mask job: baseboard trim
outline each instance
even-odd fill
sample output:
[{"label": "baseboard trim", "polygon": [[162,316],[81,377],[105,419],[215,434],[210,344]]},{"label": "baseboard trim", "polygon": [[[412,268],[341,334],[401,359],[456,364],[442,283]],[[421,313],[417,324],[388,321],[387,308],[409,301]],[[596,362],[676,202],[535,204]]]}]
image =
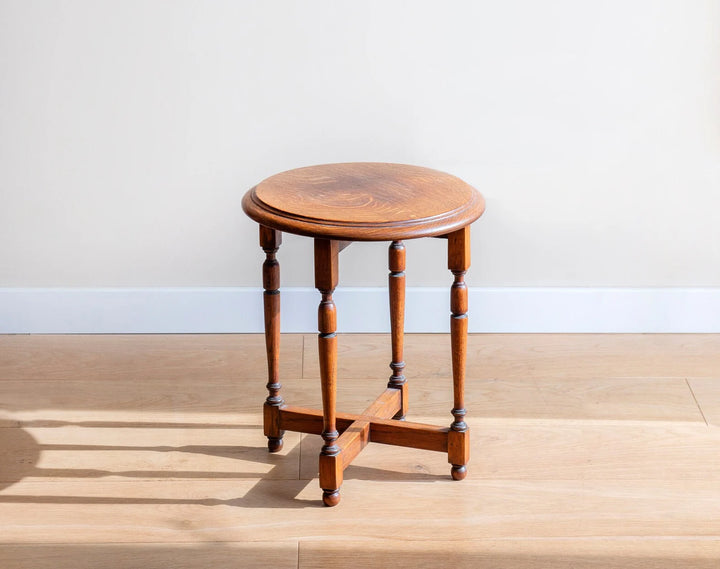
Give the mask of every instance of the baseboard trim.
[{"label": "baseboard trim", "polygon": [[[261,288],[198,288],[0,288],[0,334],[45,333],[257,333],[263,330]],[[470,288],[470,332],[514,333],[720,333],[720,288]],[[389,332],[387,290],[380,287],[349,287],[336,290],[335,299],[338,309],[338,331],[343,332]],[[410,333],[448,332],[449,290],[436,287],[412,287],[407,290],[406,331]],[[292,287],[282,290],[282,331],[290,333],[316,332],[316,311],[319,295],[313,288]]]}]

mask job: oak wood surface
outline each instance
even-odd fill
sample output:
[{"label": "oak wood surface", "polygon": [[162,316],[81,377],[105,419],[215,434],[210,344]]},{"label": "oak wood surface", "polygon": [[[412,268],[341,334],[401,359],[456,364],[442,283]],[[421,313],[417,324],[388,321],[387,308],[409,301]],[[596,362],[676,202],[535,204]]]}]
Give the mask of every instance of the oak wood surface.
[{"label": "oak wood surface", "polygon": [[148,544],[127,543],[73,544],[0,544],[0,565],[5,569],[96,569],[100,568],[117,569],[193,569],[209,567],[216,569],[268,569],[298,569],[298,544],[294,541],[279,542],[275,541],[250,543],[230,542],[200,544],[196,543]]},{"label": "oak wood surface", "polygon": [[434,569],[443,565],[462,569],[629,569],[716,569],[720,551],[720,539],[696,539],[636,538],[632,540],[619,540],[603,537],[580,539],[552,538],[529,540],[403,541],[388,539],[368,541],[328,539],[297,542],[293,541],[240,543],[236,542],[153,544],[0,544],[0,563],[7,569],[53,569],[65,567],[76,569],[95,569],[102,566],[117,569],[165,569],[170,566],[179,569],[188,569],[207,566],[219,569],[236,569],[241,559],[243,569],[272,567],[280,569],[348,569],[358,567],[370,569],[385,569],[390,558],[394,569]]},{"label": "oak wood surface", "polygon": [[299,565],[305,569],[346,569],[352,567],[362,567],[368,569],[383,569],[389,566],[395,569],[435,569],[439,567],[452,567],[458,569],[704,569],[716,569],[720,553],[720,540],[706,540],[698,539],[672,540],[641,538],[625,541],[600,537],[587,539],[487,540],[402,542],[395,540],[353,541],[319,540],[300,542]]},{"label": "oak wood surface", "polygon": [[[466,480],[495,479],[501,475],[507,479],[522,480],[673,480],[720,481],[720,459],[717,455],[720,435],[702,425],[665,423],[650,425],[642,422],[596,423],[577,421],[567,422],[498,420],[494,421],[471,421],[473,434],[471,450],[475,456],[473,469]],[[382,445],[371,445],[360,454],[346,471],[345,479],[364,478],[398,483],[409,479],[429,481],[447,481],[447,459],[444,455],[411,448],[398,448]],[[320,447],[316,437],[308,435],[303,438],[301,448],[301,478],[311,479],[317,475],[317,453]],[[424,421],[430,417],[418,417]]]},{"label": "oak wood surface", "polygon": [[343,240],[365,241],[405,239],[446,234],[474,222],[484,212],[484,200],[478,191],[455,176],[427,168],[398,164],[376,163],[342,163],[305,167],[277,174],[263,181],[246,193],[242,202],[244,211],[253,219],[262,225],[297,234]]},{"label": "oak wood surface", "polygon": [[[592,379],[600,377],[628,378],[669,377],[717,378],[720,374],[720,334],[578,334],[569,336],[564,334],[471,334],[468,338],[467,376],[476,379]],[[380,376],[391,356],[389,344],[384,343],[385,335],[367,334],[339,334],[339,377],[363,379]],[[448,378],[451,373],[450,338],[445,334],[415,334],[412,342],[406,342],[405,359],[410,362],[408,376],[410,383],[417,377]],[[305,353],[304,377],[317,378],[317,363],[306,342]]]},{"label": "oak wood surface", "polygon": [[[251,380],[235,382],[210,377],[201,383],[191,378],[138,380],[94,381],[90,372],[84,380],[1,380],[0,426],[62,426],[68,423],[88,427],[122,427],[131,424],[171,428],[183,425],[201,425],[207,428],[217,425],[254,425],[258,415],[258,403],[266,393],[262,381]],[[679,422],[705,425],[703,416],[684,378],[620,378],[604,377],[571,379],[549,377],[543,380],[527,379],[470,379],[467,384],[467,399],[471,403],[476,419],[484,421],[499,419],[535,421],[656,422]],[[443,425],[452,393],[451,385],[439,385],[434,377],[414,378],[413,405],[410,420],[432,417]],[[347,378],[339,383],[337,392],[338,404],[344,412],[359,414],[385,386],[384,377],[359,379]],[[319,409],[321,402],[315,381],[294,377],[286,377],[283,391],[288,402],[294,405]],[[711,418],[716,399],[718,380],[707,379],[708,391],[698,390],[696,379],[690,379],[705,416]],[[368,365],[368,377],[373,369]]]},{"label": "oak wood surface", "polygon": [[[586,421],[678,421],[704,424],[703,415],[684,378],[636,378],[592,377],[531,379],[475,378],[470,376],[466,383],[466,398],[473,411],[469,416],[469,422],[475,416],[485,421],[490,419]],[[435,418],[445,425],[449,402],[452,398],[452,387],[447,380],[441,384],[434,376],[412,378],[413,386],[412,407],[408,415],[409,420],[433,416],[436,409],[442,409],[443,413]],[[338,406],[346,412],[360,413],[384,384],[381,378],[370,378],[371,365],[366,378],[342,378],[338,385]],[[294,380],[291,385],[294,394],[287,399],[307,407],[316,407],[320,405],[319,393],[299,392],[304,380]],[[698,395],[704,409],[713,407],[713,401]]]},{"label": "oak wood surface", "polygon": [[[267,378],[267,363],[265,357],[265,338],[258,334],[237,335],[227,334],[178,334],[173,336],[157,335],[0,335],[0,379],[91,379],[101,381],[133,378],[139,381],[178,378],[202,381],[209,377],[216,379],[223,378],[234,381],[249,378],[260,380]],[[286,334],[283,338],[283,357],[280,362],[280,374],[284,377],[298,377],[301,373],[303,336]]]},{"label": "oak wood surface", "polygon": [[720,428],[720,368],[715,378],[688,378],[687,382],[698,405],[702,410],[703,419],[710,425]]},{"label": "oak wood surface", "polygon": [[[470,335],[466,397],[473,436],[473,469],[461,484],[447,483],[447,460],[441,453],[370,444],[345,471],[346,497],[338,508],[320,509],[316,474],[320,437],[287,432],[281,456],[266,453],[258,402],[264,397],[265,351],[263,335],[173,336],[38,336],[0,337],[0,431],[4,452],[0,472],[0,567],[76,568],[238,566],[316,567],[397,566],[513,567],[715,569],[720,551],[720,441],[718,431],[718,335]],[[414,393],[408,420],[444,423],[452,395],[447,335],[406,335],[405,346]],[[353,335],[341,348],[337,399],[339,408],[359,414],[386,385],[390,335]],[[287,403],[318,406],[314,335],[306,338],[314,358],[302,358],[302,336],[282,335],[281,377]]]},{"label": "oak wood surface", "polygon": [[240,428],[227,425],[222,428],[206,428],[196,425],[179,425],[175,427],[124,426],[90,427],[75,425],[47,427],[0,428],[0,446],[3,450],[3,464],[0,468],[0,490],[10,486],[14,481],[31,479],[49,481],[66,478],[93,480],[115,480],[122,481],[164,479],[168,480],[265,478],[292,480],[298,477],[298,463],[293,458],[300,440],[300,433],[287,434],[289,448],[278,454],[269,454],[263,443],[261,430],[255,425],[250,428]]},{"label": "oak wood surface", "polygon": [[[338,539],[385,539],[392,527],[392,539],[458,541],[488,538],[613,537],[620,539],[663,536],[667,538],[718,537],[720,525],[720,481],[626,480],[485,480],[469,477],[460,484],[405,480],[396,483],[370,480],[371,472],[361,479],[345,479],[345,499],[339,508],[321,508],[315,480],[266,480],[261,477],[236,479],[189,479],[178,483],[162,479],[138,481],[70,478],[51,481],[23,480],[3,490],[0,499],[2,539],[4,543],[138,543],[236,541],[267,541],[269,531],[280,541],[334,537]],[[378,509],[377,498],[387,505]]]}]

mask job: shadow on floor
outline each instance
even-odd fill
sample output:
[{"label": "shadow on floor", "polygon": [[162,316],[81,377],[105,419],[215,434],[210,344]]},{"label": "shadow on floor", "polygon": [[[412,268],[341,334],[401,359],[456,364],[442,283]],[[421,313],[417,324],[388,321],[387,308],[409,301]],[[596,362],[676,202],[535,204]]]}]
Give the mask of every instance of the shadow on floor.
[{"label": "shadow on floor", "polygon": [[[41,444],[26,430],[18,427],[0,428],[0,448],[5,449],[5,455],[0,464],[0,492],[26,478],[78,478],[90,480],[111,477],[146,479],[260,479],[243,497],[228,499],[198,498],[163,498],[76,496],[50,496],[7,494],[0,493],[0,503],[43,503],[48,504],[71,503],[96,504],[169,504],[226,505],[240,507],[257,507],[298,508],[322,506],[319,488],[317,500],[298,499],[298,495],[310,484],[317,484],[316,480],[298,480],[280,476],[276,469],[283,465],[300,463],[301,443],[296,444],[285,455],[270,454],[265,447],[234,445],[115,445]],[[111,470],[80,468],[48,468],[39,466],[43,451],[99,452],[112,451],[198,454],[253,462],[273,466],[268,472],[244,471],[240,468],[230,471],[212,471],[168,469],[162,470]],[[345,479],[357,479],[372,480],[380,478],[387,481],[434,481],[445,477],[419,472],[412,473],[394,472],[389,477],[387,471],[380,472],[374,468],[351,466],[345,471]],[[150,427],[167,428],[168,423],[80,422],[56,421],[54,426],[79,426],[120,428],[125,427]],[[217,424],[182,424],[182,428],[217,428]],[[261,430],[263,427],[245,425],[238,427]],[[235,424],[225,428],[236,428]],[[43,421],[44,428],[49,425]]]}]

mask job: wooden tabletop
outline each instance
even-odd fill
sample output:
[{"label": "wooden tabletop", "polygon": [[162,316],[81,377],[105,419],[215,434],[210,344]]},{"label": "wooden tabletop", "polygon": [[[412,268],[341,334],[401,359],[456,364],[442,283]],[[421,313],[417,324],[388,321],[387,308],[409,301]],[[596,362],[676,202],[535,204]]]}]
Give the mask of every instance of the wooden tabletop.
[{"label": "wooden tabletop", "polygon": [[247,192],[242,202],[244,211],[253,219],[263,225],[286,232],[316,237],[360,241],[405,239],[446,234],[472,223],[484,212],[484,200],[478,191],[455,176],[427,168],[400,164],[378,163],[341,163],[305,167],[284,172],[266,179]]}]

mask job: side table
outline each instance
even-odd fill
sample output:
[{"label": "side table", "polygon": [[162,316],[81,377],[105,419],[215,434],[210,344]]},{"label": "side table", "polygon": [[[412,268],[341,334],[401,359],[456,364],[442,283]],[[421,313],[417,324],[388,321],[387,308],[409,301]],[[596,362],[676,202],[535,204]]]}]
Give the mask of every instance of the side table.
[{"label": "side table", "polygon": [[[245,213],[259,224],[260,244],[266,255],[263,267],[264,311],[268,367],[268,396],[264,404],[264,429],[270,453],[281,450],[284,430],[321,435],[324,442],[319,459],[319,479],[325,505],[334,506],[339,502],[344,470],[369,442],[447,452],[453,480],[465,479],[469,457],[469,430],[465,420],[464,388],[466,355],[468,295],[464,277],[470,265],[470,225],[483,214],[485,203],[479,192],[455,176],[423,167],[381,163],[343,163],[307,167],[276,174],[246,192],[242,203]],[[332,295],[338,283],[338,254],[354,241],[389,241],[389,287],[392,353],[391,374],[386,390],[360,415],[336,412],[337,362],[336,309]],[[448,267],[454,277],[450,293],[453,394],[453,421],[448,428],[404,421],[408,408],[408,386],[404,375],[403,346],[405,299],[405,247],[402,240],[422,237],[446,238],[448,242]],[[280,393],[279,362],[280,326],[280,278],[277,254],[284,231],[314,238],[315,287],[322,293],[318,313],[318,342],[321,382],[322,411],[286,405]]]}]

